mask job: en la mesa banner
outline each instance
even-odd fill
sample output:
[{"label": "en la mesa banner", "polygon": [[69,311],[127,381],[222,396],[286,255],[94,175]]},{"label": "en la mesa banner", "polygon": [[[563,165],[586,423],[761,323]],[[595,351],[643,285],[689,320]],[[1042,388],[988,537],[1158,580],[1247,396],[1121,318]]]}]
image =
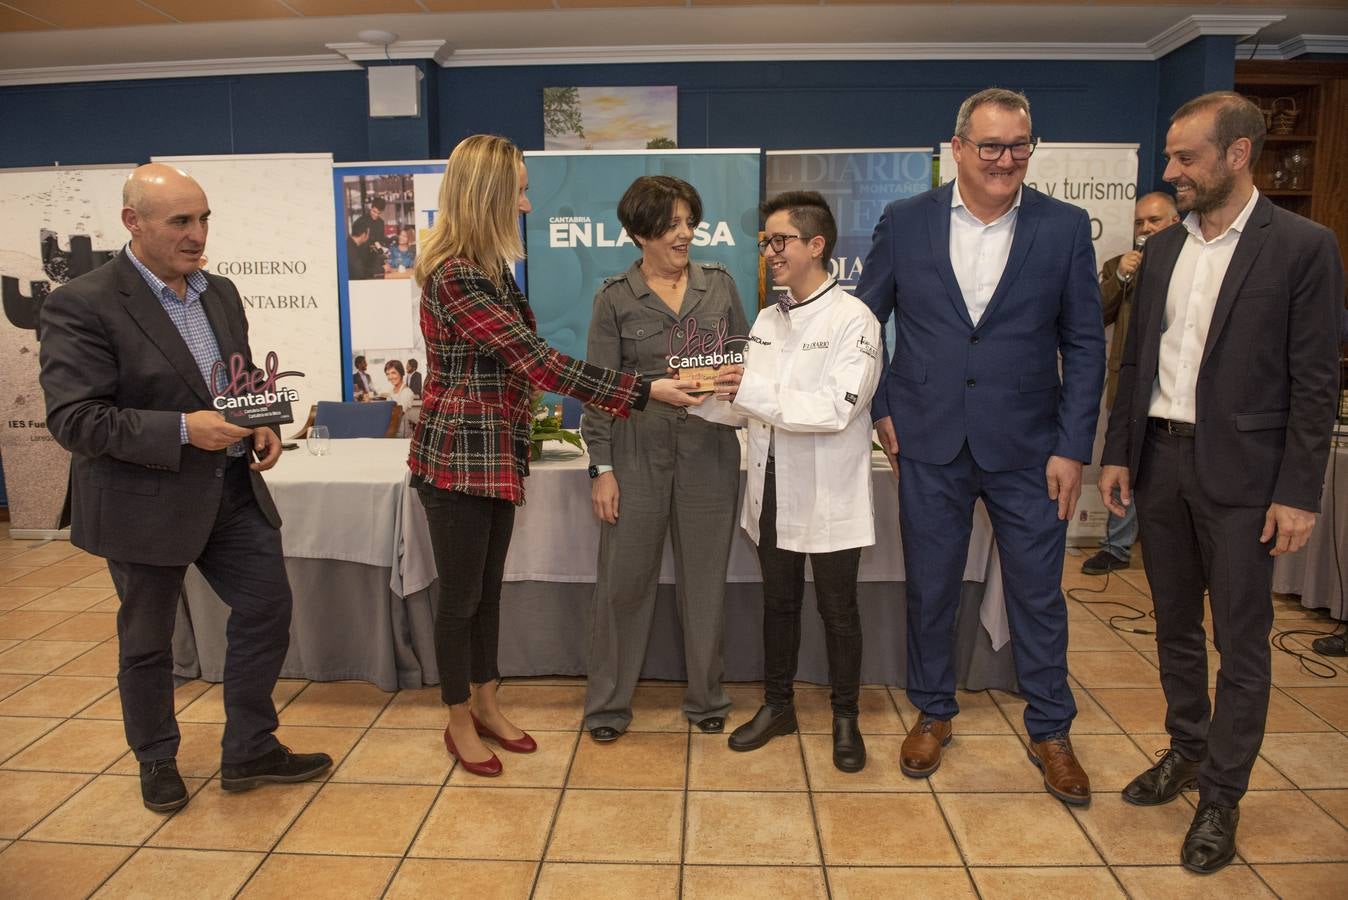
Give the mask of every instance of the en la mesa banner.
[{"label": "en la mesa banner", "polygon": [[262,365],[269,352],[276,352],[280,370],[305,373],[278,381],[278,387],[295,388],[300,398],[292,405],[296,426],[282,426],[282,434],[289,434],[303,422],[312,403],[340,399],[339,309],[333,287],[336,282],[336,259],[329,236],[333,213],[330,185],[332,162],[330,153],[170,157],[154,157],[154,161],[176,165],[198,181],[206,193],[212,210],[206,250],[209,271],[231,279],[240,292],[249,324],[249,340],[255,364]]},{"label": "en la mesa banner", "polygon": [[689,255],[693,263],[721,262],[735,279],[749,322],[756,316],[757,254],[760,151],[740,149],[708,151],[630,151],[567,153],[542,152],[526,153],[533,210],[526,218],[528,293],[542,337],[564,354],[584,358],[593,300],[605,278],[623,273],[641,254],[619,223],[616,211],[619,198],[639,175],[674,175],[690,183],[702,198],[703,214]]},{"label": "en la mesa banner", "polygon": [[12,536],[38,538],[55,536],[68,482],[69,454],[56,444],[46,427],[45,402],[39,384],[38,312],[46,296],[61,284],[102,264],[128,239],[120,219],[122,185],[131,168],[130,164],[104,167],[13,170],[0,172],[0,287],[5,315],[0,323],[0,454],[3,458]]},{"label": "en la mesa banner", "polygon": [[[1025,184],[1054,197],[1084,208],[1090,216],[1097,269],[1107,260],[1132,248],[1138,165],[1138,145],[1118,143],[1040,143],[1030,160]],[[1069,540],[1100,537],[1104,534],[1107,514],[1094,487],[1098,480],[1098,466],[1088,466],[1083,476],[1084,487],[1075,520],[1069,524]],[[940,169],[943,183],[954,177],[956,169],[949,143],[942,143]],[[1097,458],[1102,449],[1108,413],[1103,403],[1096,431],[1095,452]]]},{"label": "en la mesa banner", "polygon": [[[871,246],[874,229],[886,205],[895,200],[915,196],[931,189],[933,155],[928,147],[866,150],[801,150],[769,151],[766,155],[766,191],[769,198],[781,192],[797,190],[818,191],[828,200],[838,226],[838,240],[829,263],[830,273],[846,291],[854,292],[861,275],[864,260]],[[894,347],[893,318],[885,325],[887,346]]]}]

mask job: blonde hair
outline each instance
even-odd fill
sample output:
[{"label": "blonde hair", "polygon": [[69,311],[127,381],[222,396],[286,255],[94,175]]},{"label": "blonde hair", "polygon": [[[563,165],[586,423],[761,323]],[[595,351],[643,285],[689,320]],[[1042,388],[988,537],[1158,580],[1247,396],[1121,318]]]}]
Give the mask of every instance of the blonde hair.
[{"label": "blonde hair", "polygon": [[524,258],[524,250],[518,226],[519,169],[523,161],[523,153],[507,139],[493,135],[473,135],[460,142],[449,156],[441,185],[437,217],[417,256],[414,275],[418,284],[426,283],[448,257],[463,257],[484,270],[499,288],[503,269]]}]

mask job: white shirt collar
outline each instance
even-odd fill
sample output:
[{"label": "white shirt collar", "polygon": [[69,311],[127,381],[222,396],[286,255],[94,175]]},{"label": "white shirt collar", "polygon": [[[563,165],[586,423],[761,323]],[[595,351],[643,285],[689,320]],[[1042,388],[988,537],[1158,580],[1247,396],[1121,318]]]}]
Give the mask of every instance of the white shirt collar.
[{"label": "white shirt collar", "polygon": [[[957,178],[952,181],[953,187],[951,205],[952,209],[961,208],[969,209],[962,198],[959,187]],[[1023,190],[1023,184],[1018,190],[1011,207],[1009,210],[992,223],[985,224],[994,224],[1016,209],[1021,205]]]},{"label": "white shirt collar", "polygon": [[1260,195],[1257,188],[1252,188],[1251,196],[1242,210],[1229,226],[1222,232],[1209,241],[1202,235],[1199,212],[1193,211],[1189,212],[1182,221],[1184,229],[1204,243],[1214,243],[1223,239],[1231,232],[1243,233],[1246,226]]}]

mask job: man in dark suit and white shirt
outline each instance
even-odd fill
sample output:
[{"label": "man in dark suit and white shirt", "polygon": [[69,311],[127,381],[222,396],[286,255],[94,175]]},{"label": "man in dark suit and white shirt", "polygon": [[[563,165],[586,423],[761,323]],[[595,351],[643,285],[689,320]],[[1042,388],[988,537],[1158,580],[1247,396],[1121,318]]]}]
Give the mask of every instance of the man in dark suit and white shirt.
[{"label": "man in dark suit and white shirt", "polygon": [[[1328,229],[1277,207],[1255,189],[1252,174],[1266,132],[1261,112],[1235,92],[1217,92],[1190,100],[1173,115],[1166,141],[1166,181],[1173,184],[1183,221],[1150,239],[1136,278],[1135,308],[1109,425],[1098,487],[1105,504],[1118,516],[1131,501],[1137,503],[1145,568],[1154,599],[1160,667],[1172,747],[1158,763],[1123,789],[1123,799],[1140,806],[1166,803],[1197,782],[1200,804],[1181,848],[1181,864],[1198,874],[1216,871],[1232,860],[1241,800],[1262,741],[1270,693],[1273,557],[1302,547],[1316,522],[1337,402],[1339,318],[1344,296],[1344,274],[1336,241]],[[1214,639],[1221,658],[1214,706],[1208,705],[1204,591],[1210,595]]]},{"label": "man in dark suit and white shirt", "polygon": [[1069,734],[1076,709],[1067,677],[1067,609],[1061,588],[1066,531],[1080,492],[1083,463],[1091,460],[1105,366],[1104,334],[1089,217],[1086,212],[1023,185],[1034,146],[1028,100],[1020,93],[992,88],[971,96],[960,106],[952,146],[958,172],[954,181],[923,195],[890,203],[879,220],[857,293],[882,322],[897,317],[893,359],[871,403],[877,431],[899,481],[900,519],[907,584],[907,696],[921,713],[902,745],[899,766],[910,777],[929,777],[939,766],[958,711],[954,633],[976,499],[984,499],[997,541],[1019,686],[1028,703],[1024,716],[1031,760],[1043,770],[1046,790],[1069,805],[1090,803],[1090,780],[1076,759]]},{"label": "man in dark suit and white shirt", "polygon": [[271,694],[288,648],[291,596],[282,557],[278,515],[260,473],[274,465],[281,451],[278,435],[267,428],[247,429],[230,424],[211,407],[212,391],[225,387],[220,365],[238,352],[251,361],[243,303],[231,281],[201,271],[210,213],[205,194],[190,176],[164,164],[136,168],[124,185],[122,220],[132,239],[115,259],[55,290],[42,307],[41,380],[46,397],[48,427],[59,444],[71,452],[71,541],[107,561],[118,594],[119,688],[127,740],[139,762],[144,806],[163,813],[181,807],[189,799],[175,762],[180,737],[174,715],[172,639],[185,568],[194,563],[230,609],[224,679],[225,728],[222,740],[221,788],[241,792],[265,782],[299,782],[320,775],[332,765],[327,754],[293,754],[276,740],[277,717]]}]

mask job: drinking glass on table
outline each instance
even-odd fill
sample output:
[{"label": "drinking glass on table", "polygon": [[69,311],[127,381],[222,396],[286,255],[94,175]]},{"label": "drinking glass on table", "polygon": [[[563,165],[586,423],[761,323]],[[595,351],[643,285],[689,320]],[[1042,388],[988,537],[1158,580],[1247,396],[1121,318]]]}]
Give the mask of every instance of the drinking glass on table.
[{"label": "drinking glass on table", "polygon": [[306,438],[306,445],[308,452],[312,455],[322,456],[328,454],[330,446],[330,438],[328,426],[312,426]]}]

